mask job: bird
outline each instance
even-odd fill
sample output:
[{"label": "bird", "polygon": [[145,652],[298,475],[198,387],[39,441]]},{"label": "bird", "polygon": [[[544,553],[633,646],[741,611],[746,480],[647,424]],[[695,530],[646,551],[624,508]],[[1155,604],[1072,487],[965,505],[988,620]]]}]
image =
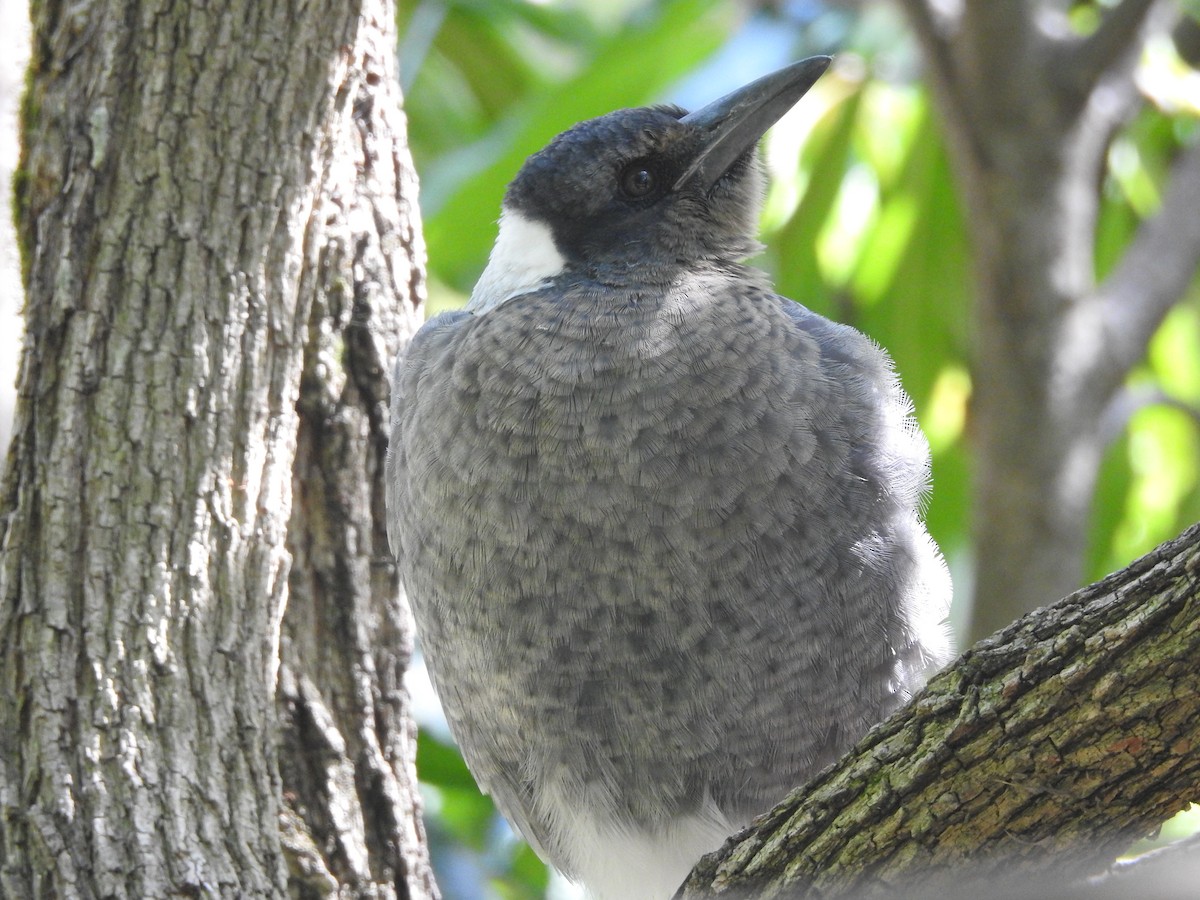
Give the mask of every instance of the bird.
[{"label": "bird", "polygon": [[751,267],[765,182],[758,140],[824,73],[832,60],[823,55],[792,63],[691,112],[669,105],[624,109],[576,124],[526,160],[506,190],[491,255],[464,309],[435,315],[421,327],[395,363],[386,482],[389,538],[430,674],[463,757],[479,785],[540,856],[597,900],[667,900],[699,858],[843,753],[873,725],[904,704],[951,652],[945,622],[951,589],[946,565],[923,520],[931,456],[889,356],[867,336],[775,293],[766,275]]}]

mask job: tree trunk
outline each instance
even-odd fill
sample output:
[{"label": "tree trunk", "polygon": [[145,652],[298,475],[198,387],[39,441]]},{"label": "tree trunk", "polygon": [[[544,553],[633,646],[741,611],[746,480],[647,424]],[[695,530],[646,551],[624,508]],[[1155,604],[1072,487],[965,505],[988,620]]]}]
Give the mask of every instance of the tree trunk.
[{"label": "tree trunk", "polygon": [[1170,307],[1184,296],[1200,255],[1200,146],[1182,155],[1163,194],[1162,210],[1142,227],[1114,272],[1097,285],[1093,252],[1100,190],[1110,140],[1139,104],[1131,72],[1148,31],[1165,32],[1175,5],[1151,0],[1122,0],[1092,36],[1073,35],[1058,2],[937,4],[929,0],[903,0],[921,42],[971,223],[977,282],[971,430],[975,455],[974,544],[978,551],[971,639],[982,638],[1030,609],[1075,589],[1081,583],[1091,501],[1104,448],[1115,432],[1122,384]]},{"label": "tree trunk", "polygon": [[1007,896],[1032,879],[1045,898],[1048,884],[1102,869],[1131,843],[1200,796],[1200,672],[1200,525],[1122,571],[1028,616],[963,654],[906,707],[872,730],[848,754],[697,866],[680,897],[833,897],[910,896]]},{"label": "tree trunk", "polygon": [[381,485],[387,361],[412,327],[424,285],[415,191],[393,79],[393,11],[388,3],[231,3],[218,7],[147,2],[37,5],[17,197],[28,296],[17,415],[0,506],[0,675],[9,703],[0,707],[0,893],[9,897],[328,896],[434,897],[420,831],[407,703],[400,681],[412,636],[384,550]]},{"label": "tree trunk", "polygon": [[416,178],[403,142],[404,126],[394,92],[392,10],[381,5],[372,12],[383,17],[353,63],[357,93],[338,132],[342,136],[331,182],[323,193],[327,225],[316,263],[305,270],[306,288],[314,291],[299,399],[300,418],[288,544],[293,557],[279,696],[285,728],[281,765],[289,826],[284,833],[296,838],[293,876],[311,886],[311,896],[323,896],[336,885],[359,896],[435,897],[414,773],[416,736],[402,679],[412,651],[413,626],[387,539],[383,481],[389,429],[391,367],[401,347],[419,325],[415,304],[425,295]]}]

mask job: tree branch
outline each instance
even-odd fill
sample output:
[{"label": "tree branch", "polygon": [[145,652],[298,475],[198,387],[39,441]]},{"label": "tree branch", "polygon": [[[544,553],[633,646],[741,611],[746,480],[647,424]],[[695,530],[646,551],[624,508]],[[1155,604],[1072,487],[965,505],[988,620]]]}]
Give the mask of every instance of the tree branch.
[{"label": "tree branch", "polygon": [[1188,15],[1182,15],[1172,31],[1172,38],[1175,48],[1181,59],[1193,68],[1200,68],[1200,22],[1195,17]]},{"label": "tree branch", "polygon": [[920,43],[926,60],[935,71],[934,75],[939,85],[951,85],[955,83],[955,70],[948,35],[953,29],[945,16],[935,12],[929,0],[901,0],[901,4]]},{"label": "tree branch", "polygon": [[1107,73],[1124,61],[1140,34],[1158,0],[1123,0],[1106,15],[1094,32],[1076,42],[1070,50],[1064,63],[1064,71],[1070,74],[1060,82],[1079,98],[1080,105]]},{"label": "tree branch", "polygon": [[1153,406],[1163,406],[1178,410],[1188,416],[1200,427],[1200,408],[1170,394],[1160,387],[1153,385],[1126,385],[1119,389],[1102,413],[1100,432],[1101,441],[1106,445],[1117,439],[1125,430],[1133,416],[1143,409]]},{"label": "tree branch", "polygon": [[870,897],[897,886],[921,884],[921,895],[961,896],[965,873],[993,884],[1014,874],[1072,878],[1101,869],[1129,844],[1200,795],[1200,683],[1195,663],[1200,653],[1200,525],[1121,571],[1026,617],[968,650],[905,708],[869,732],[850,753],[698,865],[678,897]]},{"label": "tree branch", "polygon": [[935,10],[930,0],[899,0],[901,5],[920,45],[927,68],[931,90],[939,97],[938,106],[951,126],[947,131],[947,140],[962,143],[960,158],[976,161],[987,158],[985,148],[981,145],[978,130],[972,123],[973,115],[972,102],[964,95],[965,81],[955,59],[953,43],[961,29],[963,16],[961,9],[953,13]]},{"label": "tree branch", "polygon": [[1091,303],[1098,304],[1104,327],[1106,371],[1097,374],[1106,379],[1112,391],[1142,357],[1147,343],[1171,308],[1183,297],[1200,264],[1200,181],[1200,143],[1187,148],[1176,160],[1164,189],[1162,206],[1156,214],[1142,223],[1118,264],[1099,287]]}]

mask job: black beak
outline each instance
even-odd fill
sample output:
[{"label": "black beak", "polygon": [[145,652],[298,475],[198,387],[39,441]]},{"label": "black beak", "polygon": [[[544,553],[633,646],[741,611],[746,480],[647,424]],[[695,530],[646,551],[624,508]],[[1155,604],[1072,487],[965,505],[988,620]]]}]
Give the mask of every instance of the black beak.
[{"label": "black beak", "polygon": [[706,192],[747,151],[752,148],[767,130],[798,102],[827,69],[832,60],[830,56],[814,56],[797,62],[754,81],[683,117],[681,121],[701,131],[703,137],[699,153],[673,186],[676,190],[692,179]]}]

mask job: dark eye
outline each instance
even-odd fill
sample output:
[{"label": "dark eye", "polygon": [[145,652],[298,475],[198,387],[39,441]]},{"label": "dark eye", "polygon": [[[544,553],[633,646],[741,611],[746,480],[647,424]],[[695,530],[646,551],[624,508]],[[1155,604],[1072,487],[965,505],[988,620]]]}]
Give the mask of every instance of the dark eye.
[{"label": "dark eye", "polygon": [[620,173],[620,190],[625,197],[632,199],[643,198],[653,193],[658,188],[658,178],[653,168],[643,161],[639,161],[629,165]]}]

